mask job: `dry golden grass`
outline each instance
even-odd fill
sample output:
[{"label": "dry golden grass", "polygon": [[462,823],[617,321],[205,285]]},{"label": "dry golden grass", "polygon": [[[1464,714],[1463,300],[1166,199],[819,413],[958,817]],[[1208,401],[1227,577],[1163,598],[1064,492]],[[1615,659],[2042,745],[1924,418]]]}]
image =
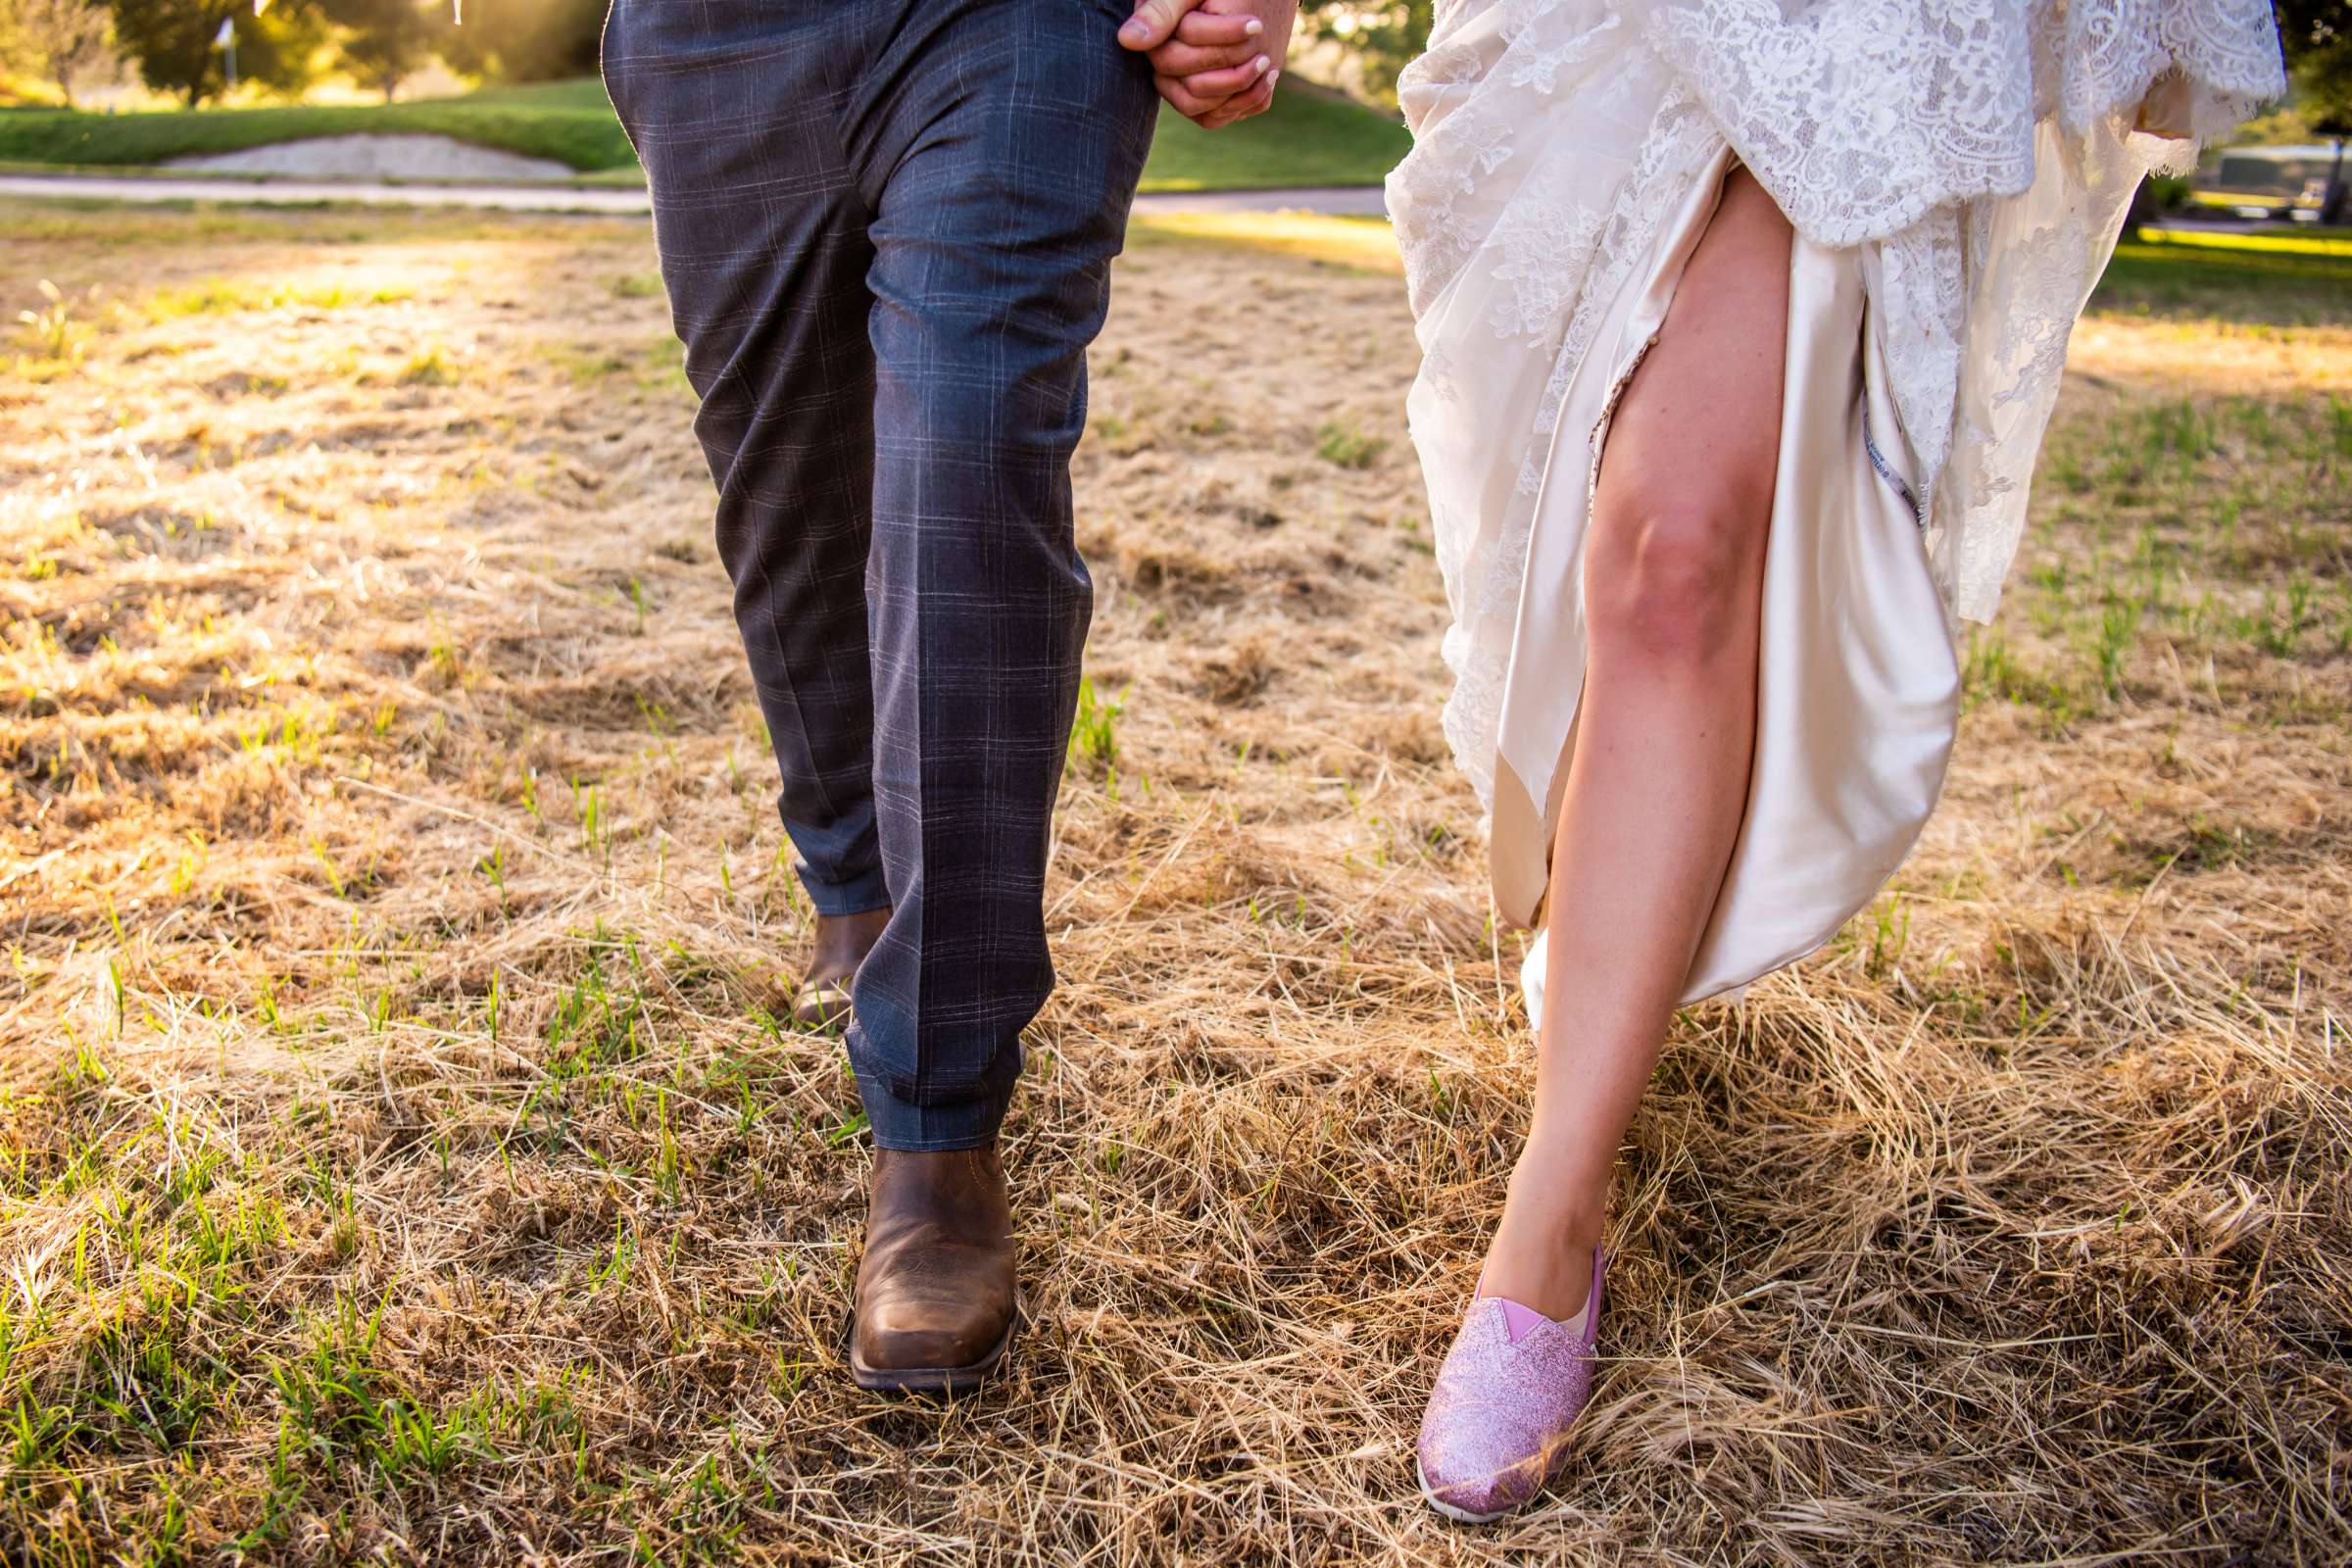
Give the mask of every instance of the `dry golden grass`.
[{"label": "dry golden grass", "polygon": [[1353,230],[1330,267],[1295,222],[1274,249],[1147,230],[1125,264],[1077,480],[1100,590],[1090,715],[1065,792],[1051,902],[1062,974],[1010,1126],[1032,1329],[1004,1380],[955,1407],[877,1403],[848,1387],[840,1347],[865,1154],[838,1048],[777,1030],[759,1001],[806,930],[707,521],[709,495],[641,226],[366,215],[96,214],[11,208],[11,314],[49,276],[68,302],[0,378],[0,1557],[12,1562],[1264,1563],[1579,1561],[2328,1564],[2352,1558],[2352,1076],[2347,1059],[2352,314],[2323,268],[2272,301],[2199,284],[2198,258],[2144,260],[2086,332],[2010,606],[1970,650],[1972,702],[1948,803],[1894,891],[1816,959],[1682,1023],[1623,1156],[1606,1368],[1570,1461],[1541,1509],[1484,1534],[1444,1525],[1412,1494],[1408,1444],[1523,1125],[1531,1054],[1485,903],[1477,813],[1439,741],[1441,596],[1398,410],[1413,355],[1398,287]]}]

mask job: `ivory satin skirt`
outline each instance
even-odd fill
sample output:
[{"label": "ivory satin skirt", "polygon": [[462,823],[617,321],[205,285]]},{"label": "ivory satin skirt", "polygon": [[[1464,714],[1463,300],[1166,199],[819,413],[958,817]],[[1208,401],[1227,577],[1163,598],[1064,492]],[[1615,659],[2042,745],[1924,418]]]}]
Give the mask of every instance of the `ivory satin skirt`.
[{"label": "ivory satin skirt", "polygon": [[[1921,536],[1916,471],[1887,389],[1884,327],[1869,304],[1863,249],[1829,250],[1798,235],[1793,241],[1779,466],[1764,565],[1756,735],[1743,819],[1722,889],[1684,987],[1685,1003],[1730,992],[1819,948],[1878,893],[1911,849],[1938,798],[1954,739],[1959,684],[1952,634]],[[1564,396],[1553,471],[1546,472],[1530,540],[1497,740],[1491,863],[1499,910],[1515,924],[1543,926],[1549,858],[1585,672],[1584,544],[1609,412],[1662,324],[1685,267],[1712,216],[1733,159],[1727,149],[1661,228],[1648,264],[1633,272]],[[1522,970],[1532,1018],[1541,1018],[1546,941],[1541,928]]]}]

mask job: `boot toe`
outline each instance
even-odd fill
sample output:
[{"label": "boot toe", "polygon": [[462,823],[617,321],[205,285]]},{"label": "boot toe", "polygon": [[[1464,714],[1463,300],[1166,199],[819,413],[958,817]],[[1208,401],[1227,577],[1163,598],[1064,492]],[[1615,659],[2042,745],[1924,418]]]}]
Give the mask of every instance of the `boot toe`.
[{"label": "boot toe", "polygon": [[858,1311],[856,1339],[859,1361],[875,1371],[942,1370],[969,1367],[984,1359],[1003,1337],[1010,1317],[968,1302],[952,1305],[885,1300],[865,1306]]}]

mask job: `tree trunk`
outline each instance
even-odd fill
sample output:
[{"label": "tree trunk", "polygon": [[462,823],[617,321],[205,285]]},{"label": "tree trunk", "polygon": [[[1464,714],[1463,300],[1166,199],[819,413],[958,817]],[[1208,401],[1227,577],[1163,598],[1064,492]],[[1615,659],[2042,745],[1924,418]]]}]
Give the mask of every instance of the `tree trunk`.
[{"label": "tree trunk", "polygon": [[2318,217],[2320,223],[2324,225],[2338,224],[2344,220],[2349,191],[2344,176],[2345,138],[2337,137],[2334,144],[2334,159]]},{"label": "tree trunk", "polygon": [[196,46],[196,53],[186,88],[187,108],[192,110],[200,106],[209,70],[212,32],[205,32]]}]

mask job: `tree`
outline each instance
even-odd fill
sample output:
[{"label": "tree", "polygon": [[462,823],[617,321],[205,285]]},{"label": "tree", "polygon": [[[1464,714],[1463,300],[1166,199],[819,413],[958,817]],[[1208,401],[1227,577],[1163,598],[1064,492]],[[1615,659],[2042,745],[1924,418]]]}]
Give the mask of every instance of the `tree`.
[{"label": "tree", "polygon": [[221,93],[227,85],[222,55],[215,42],[224,23],[234,28],[239,77],[289,91],[307,84],[313,77],[318,55],[325,41],[323,21],[308,0],[279,0],[256,14],[249,0],[108,0],[118,44],[138,63],[142,80],[153,89],[182,94],[191,108]]},{"label": "tree", "polygon": [[110,17],[100,0],[16,0],[13,10],[17,46],[29,63],[57,84],[68,107],[73,107],[74,83],[113,58]]},{"label": "tree", "polygon": [[2297,95],[2315,132],[2334,141],[2335,157],[2319,216],[2323,223],[2336,223],[2344,220],[2349,199],[2344,166],[2346,137],[2352,136],[2352,4],[2344,0],[2274,0],[2283,49]]},{"label": "tree", "polygon": [[402,78],[421,65],[441,46],[446,29],[444,0],[320,0],[320,8],[326,19],[345,29],[339,41],[340,52],[356,77],[378,88],[390,103]]},{"label": "tree", "polygon": [[1434,0],[1305,0],[1300,11],[1320,35],[1336,40],[1355,57],[1362,74],[1361,86],[1368,95],[1394,106],[1396,81],[1401,70],[1425,49],[1433,20]]},{"label": "tree", "polygon": [[466,0],[462,24],[449,31],[442,52],[451,65],[463,70],[514,81],[549,80],[596,74],[599,66],[599,44],[608,0]]}]

